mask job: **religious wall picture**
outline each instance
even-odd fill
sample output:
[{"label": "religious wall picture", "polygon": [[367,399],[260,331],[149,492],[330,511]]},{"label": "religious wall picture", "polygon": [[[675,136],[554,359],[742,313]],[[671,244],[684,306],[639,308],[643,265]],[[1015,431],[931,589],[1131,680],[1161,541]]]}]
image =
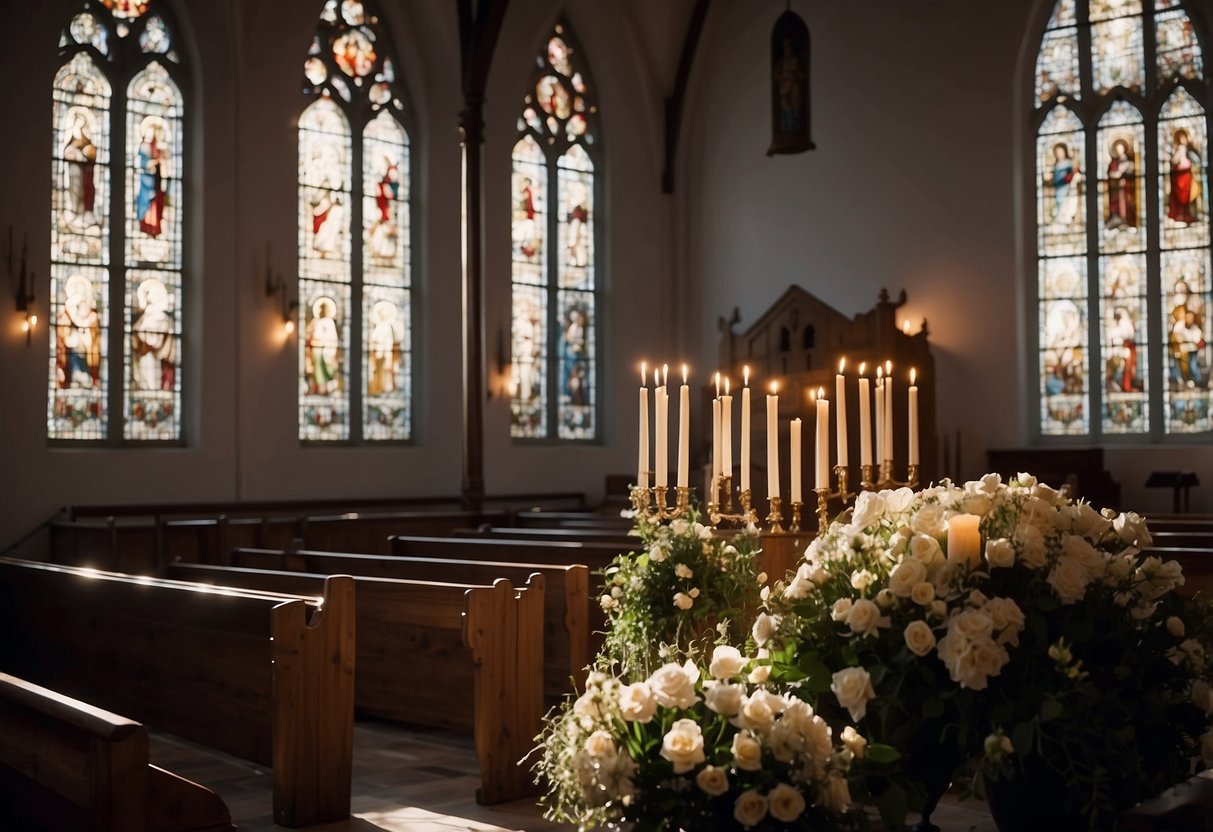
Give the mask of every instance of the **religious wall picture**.
[{"label": "religious wall picture", "polygon": [[793,154],[815,149],[810,134],[810,37],[808,27],[800,16],[789,9],[777,19],[771,37],[771,52],[770,75],[772,115],[772,140],[766,155]]}]

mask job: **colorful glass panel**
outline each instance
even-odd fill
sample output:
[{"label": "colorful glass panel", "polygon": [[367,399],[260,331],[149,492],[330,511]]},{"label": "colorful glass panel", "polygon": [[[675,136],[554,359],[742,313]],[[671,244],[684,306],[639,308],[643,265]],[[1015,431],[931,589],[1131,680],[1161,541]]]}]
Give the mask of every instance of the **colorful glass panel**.
[{"label": "colorful glass panel", "polygon": [[1211,394],[1210,370],[1213,365],[1213,329],[1209,313],[1213,303],[1209,274],[1209,248],[1162,252],[1162,283],[1164,295],[1164,327],[1167,341],[1165,365],[1167,386],[1165,400],[1166,428],[1168,433],[1188,433],[1208,431],[1213,428],[1210,416]]},{"label": "colorful glass panel", "polygon": [[1147,433],[1149,429],[1148,319],[1147,306],[1146,263],[1145,254],[1124,254],[1100,257],[1101,302],[1101,346],[1103,365],[1103,431],[1107,434]]},{"label": "colorful glass panel", "polygon": [[369,122],[363,132],[363,329],[366,334],[363,349],[363,436],[369,440],[401,440],[409,438],[411,423],[410,405],[411,355],[409,300],[410,273],[409,150],[406,130],[385,110]]},{"label": "colorful glass panel", "polygon": [[1142,13],[1142,0],[1089,0],[1089,21],[1094,22],[1137,15]]},{"label": "colorful glass panel", "polygon": [[1156,59],[1160,84],[1176,77],[1184,77],[1198,80],[1203,77],[1203,58],[1192,20],[1181,8],[1172,8],[1158,13],[1155,20],[1156,40]]},{"label": "colorful glass panel", "polygon": [[149,5],[149,0],[102,0],[103,5],[112,12],[114,17],[123,20],[133,20],[145,13]]},{"label": "colorful glass panel", "polygon": [[1045,258],[1040,261],[1038,277],[1040,289],[1039,315],[1040,325],[1041,428],[1045,435],[1081,435],[1091,431],[1086,405],[1088,396],[1087,295],[1086,259],[1079,257],[1064,258]]},{"label": "colorful glass panel", "polygon": [[1084,193],[1085,176],[1082,165],[1085,138],[1082,124],[1071,110],[1058,106],[1049,112],[1038,131],[1037,156],[1039,169],[1037,199],[1038,250],[1043,255],[1076,254],[1086,252],[1086,211]]},{"label": "colorful glass panel", "polygon": [[1144,127],[1141,115],[1132,105],[1118,100],[1100,120],[1097,141],[1099,157],[1099,187],[1101,211],[1100,250],[1105,253],[1136,251],[1144,251],[1146,246],[1143,191]]},{"label": "colorful glass panel", "polygon": [[1204,110],[1190,93],[1179,87],[1163,104],[1159,117],[1158,136],[1162,230],[1162,247],[1166,249],[1203,246],[1209,243],[1209,220],[1207,202],[1207,122]]},{"label": "colorful glass panel", "polygon": [[[108,55],[108,31],[92,14],[85,12],[75,16],[69,25],[68,33],[75,44],[91,46],[103,55]],[[60,46],[67,46],[68,42],[65,38],[61,40]]]},{"label": "colorful glass panel", "polygon": [[592,439],[596,434],[594,398],[596,388],[595,369],[595,322],[596,318],[594,236],[594,182],[593,163],[583,147],[574,144],[558,161],[559,212],[558,216],[559,278],[560,363],[559,394],[559,437],[570,439]]},{"label": "colorful glass panel", "polygon": [[125,253],[127,272],[124,319],[129,327],[125,353],[125,438],[133,440],[175,440],[180,438],[181,353],[182,179],[182,99],[179,90],[163,66],[153,62],[132,79],[127,91],[127,159]]},{"label": "colorful glass panel", "polygon": [[1092,49],[1092,78],[1094,91],[1098,94],[1105,94],[1118,86],[1140,92],[1144,86],[1144,71],[1142,21],[1140,15],[1126,17],[1116,17],[1092,23],[1091,29]]},{"label": "colorful glass panel", "polygon": [[545,287],[515,283],[512,288],[512,356],[511,399],[512,435],[516,437],[542,437],[547,435],[547,417],[546,398],[548,367],[547,332],[547,303],[548,293]]},{"label": "colorful glass panel", "polygon": [[51,263],[51,308],[48,414],[48,435],[50,439],[97,440],[108,437],[108,298],[109,294],[110,116],[111,84],[89,55],[79,51],[58,71],[53,84]]},{"label": "colorful glass panel", "polygon": [[172,49],[172,43],[168,28],[162,18],[156,14],[147,19],[142,32],[139,36],[139,42],[142,52],[164,54],[172,60],[176,61],[176,56]]},{"label": "colorful glass panel", "polygon": [[1043,38],[1036,64],[1036,99],[1038,107],[1051,100],[1063,95],[1075,98],[1080,98],[1079,51],[1077,27],[1047,31]]},{"label": "colorful glass panel", "polygon": [[546,413],[547,409],[546,360],[548,336],[548,323],[546,309],[547,212],[548,170],[545,155],[533,137],[527,134],[514,147],[512,167],[513,206],[512,217],[512,276],[514,296],[513,323],[512,434],[517,437],[544,436],[547,431]]},{"label": "colorful glass panel", "polygon": [[305,110],[299,121],[299,264],[301,310],[304,316],[303,336],[299,340],[301,378],[300,389],[300,438],[307,440],[343,440],[349,437],[349,393],[348,384],[350,252],[351,144],[349,123],[339,107],[329,98],[319,98]]}]

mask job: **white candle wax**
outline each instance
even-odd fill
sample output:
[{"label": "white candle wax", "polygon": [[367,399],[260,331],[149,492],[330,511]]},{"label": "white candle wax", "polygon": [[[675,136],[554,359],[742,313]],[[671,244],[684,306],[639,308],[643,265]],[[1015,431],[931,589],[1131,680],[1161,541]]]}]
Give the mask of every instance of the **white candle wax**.
[{"label": "white candle wax", "polygon": [[884,390],[885,394],[885,430],[886,434],[885,441],[885,459],[892,460],[894,455],[893,432],[893,380],[890,374],[885,379],[885,386]]},{"label": "white candle wax", "polygon": [[816,488],[825,489],[830,488],[829,467],[829,418],[830,404],[828,400],[819,397],[816,403],[816,445],[815,449],[816,473]]},{"label": "white candle wax", "polygon": [[721,453],[721,475],[727,477],[731,476],[733,468],[732,453],[732,395],[723,395],[721,399],[721,418],[720,431]]},{"label": "white candle wax", "polygon": [[721,471],[720,424],[721,419],[720,398],[715,398],[712,402],[712,455],[711,466],[712,476],[714,479],[719,476]]},{"label": "white candle wax", "polygon": [[740,458],[740,490],[745,491],[750,490],[750,390],[748,386],[743,388],[741,397]]},{"label": "white candle wax", "polygon": [[847,415],[845,381],[845,376],[840,372],[836,377],[836,427],[837,431],[836,446],[837,465],[845,467],[849,462],[847,445],[848,441]]},{"label": "white candle wax", "polygon": [[980,516],[968,514],[958,514],[947,520],[947,561],[968,564],[972,569],[981,565]]},{"label": "white candle wax", "polygon": [[668,398],[664,385],[655,390],[656,429],[655,440],[655,487],[668,487]]},{"label": "white candle wax", "polygon": [[682,487],[689,487],[689,385],[685,383],[680,386],[679,437],[677,468],[677,486]]},{"label": "white candle wax", "polygon": [[801,467],[802,445],[802,421],[799,417],[790,421],[790,498],[793,503],[802,502],[802,474]]},{"label": "white candle wax", "polygon": [[778,396],[774,394],[769,394],[766,399],[767,409],[767,437],[768,497],[779,497],[778,427]]},{"label": "white candle wax", "polygon": [[913,465],[919,464],[918,403],[918,385],[913,385],[908,388],[908,421],[909,429],[908,464]]},{"label": "white candle wax", "polygon": [[875,387],[875,410],[876,458],[875,465],[882,465],[885,457],[884,406],[885,402],[884,395],[884,379],[878,376]]},{"label": "white candle wax", "polygon": [[865,377],[859,377],[859,412],[860,434],[860,459],[861,465],[872,465],[872,447],[869,379]]},{"label": "white candle wax", "polygon": [[637,483],[638,487],[648,488],[649,454],[649,423],[648,400],[648,388],[643,386],[639,390],[639,427]]}]

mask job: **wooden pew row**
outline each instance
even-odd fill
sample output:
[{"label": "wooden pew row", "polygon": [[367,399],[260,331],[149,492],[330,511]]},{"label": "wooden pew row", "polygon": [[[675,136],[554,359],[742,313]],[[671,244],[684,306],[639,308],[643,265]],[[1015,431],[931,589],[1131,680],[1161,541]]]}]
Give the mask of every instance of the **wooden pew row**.
[{"label": "wooden pew row", "polygon": [[[482,783],[476,798],[483,803],[495,803],[527,796],[535,792],[528,769],[515,765],[531,751],[543,717],[542,674],[544,650],[543,615],[545,576],[532,572],[522,576],[517,590],[501,575],[482,584],[414,581],[355,574],[357,632],[355,702],[360,713],[401,722],[462,730],[474,735]],[[325,575],[272,569],[176,564],[169,566],[170,577],[227,587],[308,595],[323,589]],[[279,553],[272,564],[266,559],[251,558],[260,565],[276,565],[285,557]]]},{"label": "wooden pew row", "polygon": [[1213,527],[1207,532],[1151,532],[1153,546],[1165,548],[1213,548]]},{"label": "wooden pew row", "polygon": [[[282,552],[262,549],[234,549],[231,556],[232,565],[237,567],[325,574],[339,574],[420,581],[489,584],[500,578],[508,579],[516,586],[524,585],[536,572],[545,578],[543,628],[544,658],[544,695],[550,706],[572,690],[570,679],[583,679],[585,667],[590,663],[589,571],[585,565],[501,562],[311,551]],[[188,574],[201,574],[194,566],[170,566],[170,576],[186,578]],[[360,637],[365,638],[370,621],[363,621],[361,604],[359,610]],[[216,576],[215,583],[226,583]],[[360,660],[359,674],[364,666]]]},{"label": "wooden pew row", "polygon": [[[481,560],[488,561],[563,565],[572,564],[583,564],[593,573],[600,574],[619,553],[630,550],[613,543],[568,541],[564,540],[528,540],[471,536],[467,537],[446,537],[393,535],[389,539],[390,552],[394,555],[428,558]],[[640,540],[631,545],[630,549],[640,549]],[[597,588],[595,580],[591,575],[591,591]]]},{"label": "wooden pew row", "polygon": [[598,529],[529,528],[495,526],[483,526],[476,528],[459,528],[452,533],[457,537],[475,537],[558,542],[592,542],[613,544],[622,551],[639,548],[642,541],[637,537],[629,535],[626,531],[617,531]]},{"label": "wooden pew row", "polygon": [[144,725],[18,678],[0,672],[0,828],[52,830],[64,832],[220,832],[234,829],[225,803],[209,789],[148,763],[148,736]]},{"label": "wooden pew row", "polygon": [[1176,515],[1159,517],[1151,515],[1146,517],[1147,524],[1151,532],[1182,532],[1213,533],[1213,518],[1199,515]]},{"label": "wooden pew row", "polygon": [[0,669],[163,730],[272,768],[274,822],[295,827],[343,819],[349,816],[352,761],[354,681],[354,581],[348,577],[331,577],[308,599],[294,595],[209,588],[195,584],[0,558]]},{"label": "wooden pew row", "polygon": [[613,515],[590,512],[546,511],[517,511],[511,524],[503,524],[523,528],[549,528],[598,529],[621,532],[626,535],[633,525],[633,521],[620,516],[617,512]]}]

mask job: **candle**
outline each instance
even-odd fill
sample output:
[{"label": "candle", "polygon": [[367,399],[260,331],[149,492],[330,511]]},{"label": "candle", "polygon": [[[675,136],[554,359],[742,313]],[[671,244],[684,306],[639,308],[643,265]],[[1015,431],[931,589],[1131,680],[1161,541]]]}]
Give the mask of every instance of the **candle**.
[{"label": "candle", "polygon": [[968,514],[958,514],[947,520],[947,561],[955,563],[964,563],[973,568],[981,565],[980,516]]},{"label": "candle", "polygon": [[835,378],[837,408],[836,409],[836,426],[837,430],[836,447],[837,465],[846,467],[849,461],[847,447],[848,443],[847,422],[847,416],[844,372],[846,359],[845,357],[840,360],[839,371]]},{"label": "candle", "polygon": [[892,460],[894,456],[893,429],[893,379],[891,371],[892,367],[891,361],[886,361],[885,368],[885,410],[884,423],[886,435],[885,440],[885,452],[888,455],[882,458]]},{"label": "candle", "polygon": [[683,374],[683,383],[680,388],[679,437],[677,468],[677,486],[684,488],[689,487],[689,420],[690,414],[688,376],[688,368],[685,363],[682,368]]},{"label": "candle", "polygon": [[655,486],[663,488],[668,487],[668,399],[664,384],[655,389],[656,430],[655,441]]},{"label": "candle", "polygon": [[919,465],[918,401],[918,388],[916,384],[916,370],[912,368],[910,374],[910,386],[908,390],[908,465]]},{"label": "candle", "polygon": [[727,376],[724,380],[725,394],[720,398],[721,406],[720,441],[721,445],[721,476],[730,477],[733,469],[732,458],[732,397],[729,393],[730,385]]},{"label": "candle", "polygon": [[778,406],[777,383],[771,382],[771,392],[766,398],[767,410],[767,436],[768,498],[779,497],[778,429]]},{"label": "candle", "polygon": [[829,489],[830,485],[829,468],[829,402],[825,397],[825,388],[819,388],[816,404],[817,411],[815,459],[816,463],[816,489]]},{"label": "candle", "polygon": [[712,402],[712,453],[711,468],[713,480],[721,474],[721,449],[720,445],[721,435],[721,404],[719,398],[714,398]]},{"label": "candle", "polygon": [[791,420],[790,425],[790,498],[793,503],[802,502],[801,467],[801,459],[802,421],[799,417]]},{"label": "candle", "polygon": [[642,385],[639,389],[639,428],[637,482],[639,488],[648,488],[649,452],[649,422],[648,403],[647,370],[646,364],[642,361],[641,368]]},{"label": "candle", "polygon": [[875,409],[876,459],[875,464],[878,466],[882,465],[885,457],[884,406],[885,402],[884,395],[884,389],[883,369],[878,365],[875,387]]},{"label": "candle", "polygon": [[859,412],[860,434],[860,457],[861,465],[872,465],[872,440],[871,435],[870,392],[869,379],[864,376],[866,364],[861,363],[859,371]]},{"label": "candle", "polygon": [[743,492],[750,490],[750,406],[749,369],[748,365],[743,368],[744,385],[741,400],[740,471],[740,487]]}]

